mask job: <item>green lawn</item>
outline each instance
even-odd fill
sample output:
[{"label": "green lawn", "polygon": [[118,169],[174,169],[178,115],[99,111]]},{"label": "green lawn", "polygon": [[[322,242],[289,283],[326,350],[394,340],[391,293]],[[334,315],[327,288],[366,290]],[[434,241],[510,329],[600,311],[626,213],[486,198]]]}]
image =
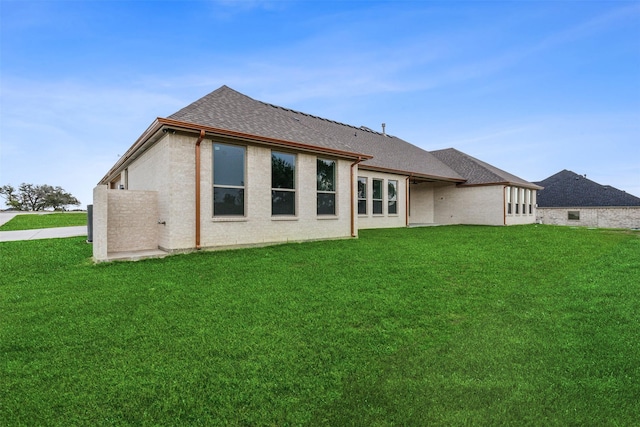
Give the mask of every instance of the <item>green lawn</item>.
[{"label": "green lawn", "polygon": [[87,212],[67,212],[65,213],[35,214],[22,214],[18,215],[0,227],[0,231],[28,230],[33,229],[50,228],[87,225]]},{"label": "green lawn", "polygon": [[484,227],[450,226],[425,228],[362,231],[358,240],[329,241],[220,252],[205,252],[137,262],[91,264],[91,247],[80,238],[0,243],[0,425],[229,425],[414,426],[439,425],[632,426],[640,419],[640,233],[547,226]]}]

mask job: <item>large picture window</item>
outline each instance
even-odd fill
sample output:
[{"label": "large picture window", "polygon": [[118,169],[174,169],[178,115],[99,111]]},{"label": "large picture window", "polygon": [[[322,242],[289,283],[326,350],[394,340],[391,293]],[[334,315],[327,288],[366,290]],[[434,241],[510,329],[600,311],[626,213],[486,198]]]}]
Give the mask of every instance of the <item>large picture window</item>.
[{"label": "large picture window", "polygon": [[296,205],[295,201],[296,197],[295,190],[296,155],[286,153],[272,152],[271,160],[272,166],[272,215],[296,215]]},{"label": "large picture window", "polygon": [[388,214],[397,214],[397,196],[398,180],[388,180]]},{"label": "large picture window", "polygon": [[213,216],[244,216],[245,212],[244,208],[245,202],[244,198],[245,190],[245,166],[246,148],[241,146],[214,143],[213,148]]},{"label": "large picture window", "polygon": [[367,177],[358,177],[358,183],[357,181],[358,186],[357,191],[358,189],[358,215],[367,215]]},{"label": "large picture window", "polygon": [[373,204],[373,214],[383,214],[383,181],[378,179],[372,179],[373,188],[373,192],[372,196]]},{"label": "large picture window", "polygon": [[335,215],[336,209],[336,185],[335,181],[336,167],[335,161],[329,160],[317,159],[317,215]]}]

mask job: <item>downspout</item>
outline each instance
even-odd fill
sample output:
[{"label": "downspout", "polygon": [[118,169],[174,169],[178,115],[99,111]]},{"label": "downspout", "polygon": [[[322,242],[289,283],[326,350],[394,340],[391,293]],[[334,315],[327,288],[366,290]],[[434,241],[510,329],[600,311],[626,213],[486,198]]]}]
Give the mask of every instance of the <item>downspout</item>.
[{"label": "downspout", "polygon": [[[351,237],[355,237],[357,236],[355,228],[355,215],[354,202],[357,201],[357,196],[354,200],[354,167],[364,159],[362,157],[358,157],[358,158],[355,162],[351,164],[351,172],[350,176],[351,190]],[[357,195],[357,191],[356,194]]]},{"label": "downspout", "polygon": [[201,143],[205,136],[205,131],[200,129],[200,134],[195,146],[195,246],[198,251],[201,247],[201,227],[200,220],[201,198],[200,184],[201,166]]},{"label": "downspout", "polygon": [[503,186],[503,225],[507,226],[505,225],[507,224],[506,220],[507,213],[506,196],[506,192],[507,186]]},{"label": "downspout", "polygon": [[409,225],[409,195],[410,197],[409,191],[410,179],[412,175],[411,173],[406,179],[405,188],[406,186],[405,204],[406,202],[405,210],[405,214],[406,218],[405,219],[405,224],[407,228]]}]

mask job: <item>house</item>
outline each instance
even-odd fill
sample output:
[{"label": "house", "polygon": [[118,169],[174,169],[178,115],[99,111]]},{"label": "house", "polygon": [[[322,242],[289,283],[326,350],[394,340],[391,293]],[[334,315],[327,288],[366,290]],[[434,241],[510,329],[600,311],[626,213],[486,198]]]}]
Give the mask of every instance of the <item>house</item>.
[{"label": "house", "polygon": [[537,183],[545,188],[538,191],[538,218],[541,223],[549,224],[582,226],[606,228],[640,228],[640,198],[610,186],[597,183],[584,176],[568,170],[563,170]]},{"label": "house", "polygon": [[94,190],[93,223],[94,258],[98,261],[112,259],[120,252],[154,251],[177,252],[205,248],[229,248],[282,242],[356,237],[359,229],[435,224],[476,224],[507,225],[535,222],[535,185],[456,150],[443,150],[431,153],[385,132],[345,124],[255,100],[228,87],[223,86],[166,118],[157,118],[102,179]]},{"label": "house", "polygon": [[[457,199],[453,209],[458,211],[459,223],[472,224],[503,225],[527,224],[535,221],[536,191],[542,188],[507,172],[457,150],[453,148],[431,151],[433,155],[465,178],[465,182],[450,188],[448,197]],[[440,223],[449,223],[439,215],[438,219]],[[441,193],[438,197],[445,197]]]}]

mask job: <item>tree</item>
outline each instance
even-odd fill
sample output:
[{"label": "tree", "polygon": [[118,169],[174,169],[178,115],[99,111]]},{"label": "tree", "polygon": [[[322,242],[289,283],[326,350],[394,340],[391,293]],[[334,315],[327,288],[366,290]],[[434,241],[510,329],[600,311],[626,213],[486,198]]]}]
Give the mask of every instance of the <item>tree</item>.
[{"label": "tree", "polygon": [[45,205],[54,209],[55,210],[66,210],[66,206],[72,205],[76,206],[81,204],[75,197],[68,193],[63,189],[59,186],[53,187],[44,185],[45,189]]},{"label": "tree", "polygon": [[41,211],[50,208],[57,210],[66,210],[67,206],[72,205],[76,206],[81,204],[76,198],[59,186],[54,187],[49,185],[37,185],[22,183],[17,190],[12,185],[5,185],[0,188],[0,193],[6,200],[6,204],[13,209],[24,211]]},{"label": "tree", "polygon": [[21,210],[21,204],[16,193],[16,189],[10,185],[5,185],[0,188],[0,194],[6,199],[6,203],[9,207],[14,209]]}]

